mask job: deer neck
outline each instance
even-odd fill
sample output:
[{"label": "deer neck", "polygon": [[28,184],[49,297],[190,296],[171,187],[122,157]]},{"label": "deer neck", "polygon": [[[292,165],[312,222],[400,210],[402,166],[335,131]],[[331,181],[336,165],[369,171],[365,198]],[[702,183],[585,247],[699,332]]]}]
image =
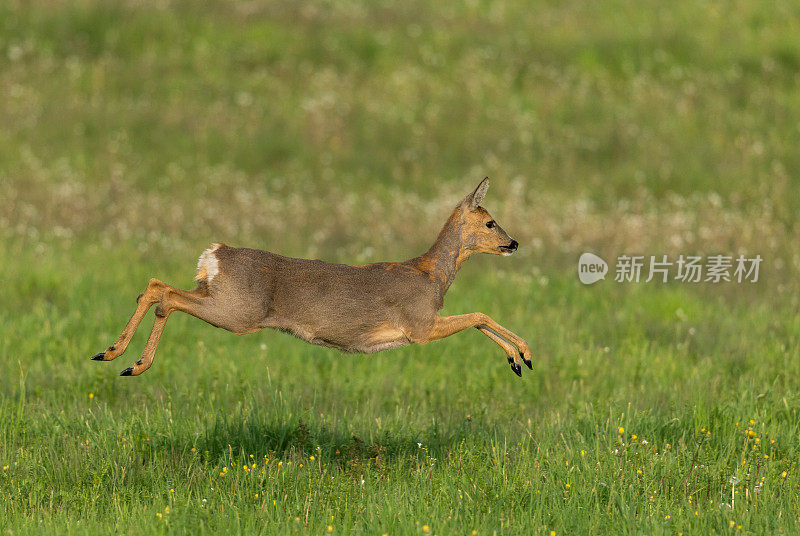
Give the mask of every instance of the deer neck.
[{"label": "deer neck", "polygon": [[432,246],[422,255],[413,259],[409,263],[439,282],[441,286],[441,292],[442,298],[452,283],[461,265],[469,256],[471,252],[464,246],[457,209],[446,223]]}]

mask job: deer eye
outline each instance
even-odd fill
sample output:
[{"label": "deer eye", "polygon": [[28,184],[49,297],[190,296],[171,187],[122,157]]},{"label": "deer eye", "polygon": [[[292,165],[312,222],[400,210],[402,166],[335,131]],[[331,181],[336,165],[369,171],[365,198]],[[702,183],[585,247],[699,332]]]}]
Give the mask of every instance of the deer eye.
[{"label": "deer eye", "polygon": [[487,228],[493,228],[496,224],[494,220],[492,220],[486,223]]}]

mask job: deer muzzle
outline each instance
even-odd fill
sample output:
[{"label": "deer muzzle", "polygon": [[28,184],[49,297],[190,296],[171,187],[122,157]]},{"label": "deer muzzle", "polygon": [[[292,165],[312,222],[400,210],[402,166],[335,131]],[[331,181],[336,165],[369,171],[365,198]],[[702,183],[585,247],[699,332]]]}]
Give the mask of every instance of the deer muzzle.
[{"label": "deer muzzle", "polygon": [[512,239],[510,243],[506,246],[500,246],[500,249],[504,255],[510,255],[515,252],[518,248],[518,243],[517,241]]}]

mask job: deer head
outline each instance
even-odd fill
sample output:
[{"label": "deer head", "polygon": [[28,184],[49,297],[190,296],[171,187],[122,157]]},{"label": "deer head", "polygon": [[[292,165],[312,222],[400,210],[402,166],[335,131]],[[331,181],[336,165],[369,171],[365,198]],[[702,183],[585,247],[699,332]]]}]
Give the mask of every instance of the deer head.
[{"label": "deer head", "polygon": [[474,191],[465,197],[458,208],[461,226],[461,235],[463,247],[473,253],[487,253],[506,256],[510,255],[518,249],[518,242],[510,237],[492,217],[487,210],[480,206],[489,186],[489,180],[487,176],[477,187]]}]

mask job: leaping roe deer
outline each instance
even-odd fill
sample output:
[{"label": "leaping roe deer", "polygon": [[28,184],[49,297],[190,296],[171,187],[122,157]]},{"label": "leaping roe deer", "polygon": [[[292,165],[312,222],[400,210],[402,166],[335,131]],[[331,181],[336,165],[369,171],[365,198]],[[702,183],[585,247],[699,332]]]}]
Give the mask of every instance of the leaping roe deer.
[{"label": "leaping roe deer", "polygon": [[519,247],[480,204],[489,186],[487,178],[458,204],[429,250],[422,255],[403,262],[380,262],[357,267],[314,260],[289,258],[265,251],[214,244],[202,253],[198,261],[195,290],[181,290],[154,279],[150,280],[144,293],[139,296],[134,314],[114,344],[90,359],[110,361],[123,354],[139,324],[151,306],[157,304],[154,324],[140,360],[121,372],[122,376],[140,375],[151,366],[165,324],[171,312],[180,311],[237,334],[251,333],[268,327],[288,332],[308,342],[349,352],[370,353],[415,343],[422,344],[449,336],[468,328],[477,328],[503,349],[514,372],[521,377],[521,361],[532,369],[530,349],[526,341],[485,314],[478,312],[452,316],[439,316],[444,297],[462,263],[475,252],[509,256]]}]

